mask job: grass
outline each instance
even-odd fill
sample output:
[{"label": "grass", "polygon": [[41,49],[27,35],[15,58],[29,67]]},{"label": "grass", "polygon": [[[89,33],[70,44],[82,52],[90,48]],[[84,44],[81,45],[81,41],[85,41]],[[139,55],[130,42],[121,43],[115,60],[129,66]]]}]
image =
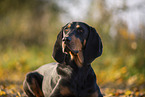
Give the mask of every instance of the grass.
[{"label": "grass", "polygon": [[[125,48],[121,48],[116,50],[114,46],[108,46],[104,41],[104,49],[103,54],[92,63],[92,66],[96,74],[97,78],[97,82],[105,95],[132,95],[132,91],[134,95],[138,95],[138,91],[139,91],[139,95],[144,95],[145,93],[145,87],[144,89],[145,83],[145,70],[144,72],[145,66],[145,59],[144,61],[145,56],[143,52],[144,50],[144,46],[140,44],[138,44],[138,48],[136,49],[129,48],[129,47]],[[6,49],[2,49],[0,53],[0,96],[3,95],[15,95],[20,96],[24,95],[23,91],[22,90],[22,83],[26,74],[27,73],[36,69],[41,66],[45,64],[50,63],[56,61],[52,58],[52,54],[54,41],[49,41],[47,46],[35,46],[27,47],[23,46],[7,47]],[[6,90],[14,92],[12,93],[6,92],[8,91]],[[50,37],[50,40],[53,40],[53,37]]]},{"label": "grass", "polygon": [[[51,57],[52,53],[52,49],[48,47],[42,48],[34,47],[28,48],[20,47],[18,48],[12,49],[8,49],[0,53],[0,80],[20,80],[24,79],[24,75],[28,72],[34,70],[42,65],[56,61]],[[120,81],[120,83],[122,82],[126,82],[131,79],[130,78],[134,77],[136,81],[139,80],[137,83],[143,83],[145,79],[145,73],[144,69],[140,69],[140,67],[136,68],[136,54],[130,55],[122,55],[114,54],[116,55],[109,54],[106,52],[104,52],[102,56],[96,59],[92,64],[93,68],[97,75],[99,83],[104,84],[108,82]],[[136,79],[135,77],[136,75]]]},{"label": "grass", "polygon": [[[135,54],[127,54],[129,55],[115,54],[113,55],[112,53],[104,51],[104,52],[101,57],[97,58],[92,64],[92,66],[97,76],[97,81],[102,90],[104,95],[109,95],[113,96],[124,95],[128,96],[129,95],[144,95],[145,93],[145,88],[143,87],[145,84],[144,85],[145,79],[144,67],[143,65],[141,70],[139,67],[136,68],[137,57],[139,57]],[[6,96],[10,95],[19,96],[26,96],[23,92],[22,85],[22,83],[27,72],[29,72],[36,69],[42,65],[56,61],[51,57],[52,53],[52,47],[50,46],[41,48],[33,46],[28,48],[24,47],[11,48],[3,50],[0,54],[0,96]],[[135,90],[136,89],[140,90],[139,91],[139,92]]]},{"label": "grass", "polygon": [[24,79],[24,74],[28,72],[37,68],[42,65],[53,61],[52,57],[51,59],[51,54],[48,49],[48,51],[47,51],[44,49],[38,49],[33,47],[31,48],[22,48],[8,49],[0,53],[0,80],[20,80]]}]

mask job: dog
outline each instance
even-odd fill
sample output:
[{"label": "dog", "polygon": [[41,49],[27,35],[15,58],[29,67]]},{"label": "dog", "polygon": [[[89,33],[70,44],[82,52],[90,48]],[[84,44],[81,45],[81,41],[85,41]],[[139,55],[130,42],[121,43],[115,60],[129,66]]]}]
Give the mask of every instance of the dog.
[{"label": "dog", "polygon": [[28,97],[103,97],[98,86],[96,82],[96,76],[91,66],[92,61],[101,55],[103,50],[102,42],[100,37],[94,28],[82,22],[70,22],[64,26],[58,35],[54,47],[52,57],[58,62],[44,65],[37,69],[37,70],[30,72],[27,74],[23,83],[23,87],[25,92]]}]

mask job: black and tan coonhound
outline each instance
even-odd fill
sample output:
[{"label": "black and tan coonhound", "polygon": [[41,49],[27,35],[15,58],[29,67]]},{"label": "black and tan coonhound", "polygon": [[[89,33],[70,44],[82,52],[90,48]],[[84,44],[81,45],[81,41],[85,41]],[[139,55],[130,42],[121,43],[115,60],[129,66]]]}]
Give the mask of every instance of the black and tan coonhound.
[{"label": "black and tan coonhound", "polygon": [[57,62],[58,63],[53,63],[47,64],[42,66],[36,70],[28,73],[26,76],[23,86],[24,90],[28,97],[102,97],[102,95],[98,86],[96,82],[96,76],[91,66],[91,62],[102,54],[102,43],[100,38],[98,34],[94,28],[82,22],[72,22],[67,24],[62,28],[62,29],[58,35],[54,47],[53,53],[53,57]]}]

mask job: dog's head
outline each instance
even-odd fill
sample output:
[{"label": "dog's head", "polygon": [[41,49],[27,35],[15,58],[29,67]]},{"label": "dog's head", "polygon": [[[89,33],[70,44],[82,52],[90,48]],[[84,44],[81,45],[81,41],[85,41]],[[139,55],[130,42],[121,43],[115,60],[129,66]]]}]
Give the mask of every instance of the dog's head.
[{"label": "dog's head", "polygon": [[98,34],[94,28],[82,22],[72,22],[67,24],[62,28],[62,29],[58,35],[57,38],[54,48],[53,53],[53,57],[57,62],[62,63],[64,62],[65,56],[66,54],[70,54],[72,59],[75,58],[77,62],[81,64],[79,67],[84,64],[90,64],[95,58],[99,57],[102,53],[102,43],[100,38]]}]

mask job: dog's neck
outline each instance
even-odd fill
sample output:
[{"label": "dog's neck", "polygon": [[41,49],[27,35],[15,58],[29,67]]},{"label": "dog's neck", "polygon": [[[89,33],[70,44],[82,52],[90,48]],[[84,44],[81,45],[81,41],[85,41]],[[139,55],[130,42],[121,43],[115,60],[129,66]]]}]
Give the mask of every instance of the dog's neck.
[{"label": "dog's neck", "polygon": [[78,65],[76,66],[80,68],[83,67],[84,60],[83,56],[83,52],[81,51],[79,51],[76,55],[72,54],[72,52],[67,53],[70,55],[70,56],[71,57],[66,59],[69,60],[69,63],[66,64],[71,64],[71,62],[75,62],[76,65]]},{"label": "dog's neck", "polygon": [[[77,56],[73,56],[73,59],[72,56],[69,54],[67,54],[65,60],[65,62],[61,64],[59,64],[57,70],[58,74],[62,75],[63,76],[69,77],[73,75],[77,75],[75,77],[81,78],[81,76],[85,74],[87,77],[89,70],[90,72],[91,66],[91,65],[86,64],[82,64],[79,63],[77,58],[79,57]],[[81,65],[81,68],[80,66]],[[83,81],[83,78],[82,79]]]},{"label": "dog's neck", "polygon": [[[84,53],[81,52],[76,55],[74,55],[70,52],[68,53],[66,53],[64,62],[61,64],[59,64],[58,69],[59,70],[64,71],[63,74],[60,75],[66,74],[64,73],[67,72],[67,73],[70,77],[71,75],[73,72],[73,71],[78,72],[86,72],[90,69],[88,68],[91,68],[91,65],[89,64],[84,64],[83,62],[84,60],[82,56],[84,56],[82,54]],[[71,74],[68,73],[69,71]]]},{"label": "dog's neck", "polygon": [[82,64],[84,65],[82,67],[78,67],[78,65],[75,58],[71,59],[71,56],[69,55],[67,55],[65,63],[61,64],[58,65],[57,70],[58,74],[62,76],[63,79],[64,77],[64,80],[62,80],[62,83],[64,83],[64,86],[67,86],[69,82],[69,88],[73,93],[77,95],[81,93],[79,92],[83,93],[80,95],[85,95],[86,92],[87,94],[86,90],[87,92],[89,88],[85,88],[87,89],[83,88],[86,87],[88,85],[85,81],[89,79],[92,75],[91,71],[92,73],[92,69],[91,65]]}]

